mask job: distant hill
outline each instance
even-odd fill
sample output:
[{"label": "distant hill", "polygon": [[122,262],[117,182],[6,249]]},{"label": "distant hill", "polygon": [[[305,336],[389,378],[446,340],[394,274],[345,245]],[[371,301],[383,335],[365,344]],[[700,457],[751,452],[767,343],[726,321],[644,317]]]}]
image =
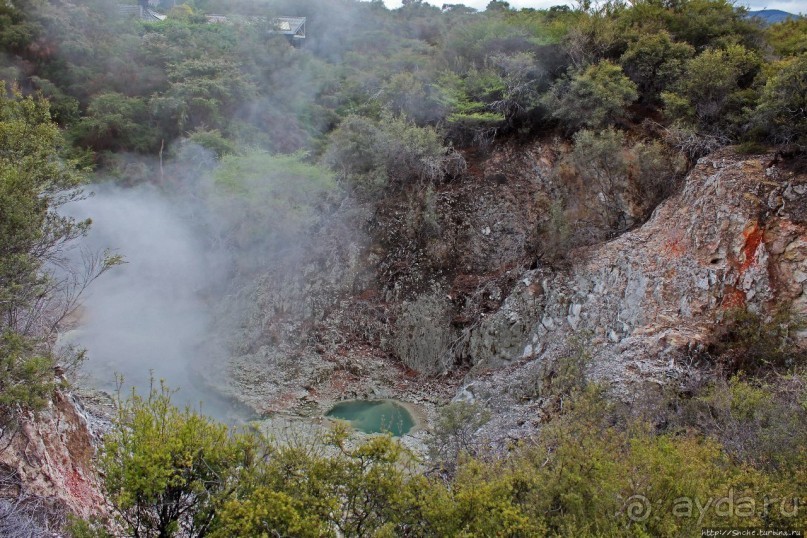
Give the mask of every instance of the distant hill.
[{"label": "distant hill", "polygon": [[796,19],[800,17],[799,15],[795,15],[781,10],[769,9],[764,9],[766,10],[749,11],[747,15],[750,18],[760,18],[768,25],[775,24],[791,18]]}]

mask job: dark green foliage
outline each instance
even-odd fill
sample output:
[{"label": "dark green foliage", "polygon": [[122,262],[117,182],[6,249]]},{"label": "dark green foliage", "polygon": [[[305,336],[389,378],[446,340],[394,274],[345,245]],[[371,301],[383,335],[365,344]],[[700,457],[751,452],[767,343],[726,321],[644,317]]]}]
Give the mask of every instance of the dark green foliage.
[{"label": "dark green foliage", "polygon": [[568,77],[556,83],[545,97],[543,103],[553,117],[557,119],[567,131],[574,131],[582,127],[601,128],[612,124],[626,116],[626,107],[637,99],[636,85],[624,75],[620,67],[607,61],[603,61],[580,72],[571,71]]},{"label": "dark green foliage", "polygon": [[117,93],[105,93],[92,98],[86,112],[86,116],[70,131],[76,144],[82,147],[90,147],[100,151],[129,151],[146,152],[156,150],[159,146],[158,134],[147,105],[142,98],[130,97]]},{"label": "dark green foliage", "polygon": [[388,108],[397,114],[404,115],[420,125],[436,122],[445,117],[448,106],[446,96],[440,87],[425,80],[412,73],[404,72],[392,76],[382,89],[383,100]]},{"label": "dark green foliage", "polygon": [[777,70],[769,77],[762,91],[755,115],[755,120],[761,130],[766,133],[769,140],[775,144],[794,145],[802,151],[807,151],[807,52],[798,56],[784,60],[775,66]]},{"label": "dark green foliage", "polygon": [[701,389],[697,396],[684,405],[685,418],[689,423],[693,423],[705,433],[718,439],[727,452],[742,462],[771,471],[793,472],[804,463],[800,448],[807,440],[807,415],[800,400],[804,395],[800,385],[804,380],[802,371],[770,381],[735,376],[727,380],[717,381]]},{"label": "dark green foliage", "polygon": [[684,73],[686,61],[694,55],[694,48],[686,43],[675,43],[667,32],[661,32],[653,35],[642,35],[638,40],[631,43],[619,60],[626,73],[635,83],[643,101],[652,103],[656,101],[661,93],[677,82]]},{"label": "dark green foliage", "polygon": [[676,41],[688,43],[700,51],[708,47],[723,47],[736,42],[750,48],[758,46],[762,30],[755,21],[745,18],[746,11],[725,0],[686,0],[669,4],[652,1],[638,2],[630,9],[620,11],[620,24],[626,26],[632,30],[650,35],[662,30],[669,32]]},{"label": "dark green foliage", "polygon": [[[744,11],[722,0],[691,0],[669,4],[641,1],[630,6],[614,1],[578,10],[512,10],[496,6],[477,16],[455,6],[442,10],[418,1],[392,12],[378,2],[308,0],[222,3],[209,1],[181,4],[168,20],[154,25],[119,19],[114,8],[97,0],[65,11],[49,2],[20,4],[21,8],[4,7],[3,15],[9,24],[0,37],[5,49],[13,52],[10,67],[53,99],[56,118],[65,124],[77,121],[76,101],[87,118],[76,131],[78,142],[98,150],[153,152],[192,131],[217,131],[225,138],[242,145],[256,145],[275,153],[322,148],[325,135],[351,114],[377,119],[383,106],[421,126],[441,125],[454,144],[488,146],[497,135],[543,129],[547,112],[561,121],[568,134],[582,127],[597,128],[626,121],[625,107],[637,99],[656,108],[664,91],[667,117],[712,126],[717,115],[721,118],[716,128],[735,138],[745,132],[749,118],[742,110],[754,108],[757,95],[750,90],[755,68],[744,65],[741,73],[720,72],[711,85],[728,84],[728,89],[706,88],[702,96],[699,64],[690,59],[694,51],[746,49],[752,53],[762,48],[762,31],[744,18]],[[292,48],[284,39],[266,39],[267,24],[244,16],[290,13],[308,17],[306,47]],[[97,99],[113,94],[125,95],[118,112],[105,112]],[[213,12],[231,14],[234,24],[207,24],[202,14]],[[633,88],[616,66],[618,62],[638,88]]]},{"label": "dark green foliage", "polygon": [[107,522],[96,520],[98,519],[84,520],[76,518],[71,518],[66,526],[67,534],[70,538],[114,538],[114,535],[107,528]]},{"label": "dark green foliage", "polygon": [[166,132],[174,137],[185,131],[203,127],[220,129],[226,126],[226,119],[232,116],[238,106],[252,96],[254,90],[251,84],[231,62],[225,60],[191,59],[168,66],[169,87],[167,91],[151,100],[151,107]]}]

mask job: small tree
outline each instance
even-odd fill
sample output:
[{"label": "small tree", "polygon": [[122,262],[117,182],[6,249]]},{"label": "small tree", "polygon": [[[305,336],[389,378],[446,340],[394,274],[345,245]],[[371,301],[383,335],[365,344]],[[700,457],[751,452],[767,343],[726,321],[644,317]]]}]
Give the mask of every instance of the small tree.
[{"label": "small tree", "polygon": [[778,144],[792,144],[796,146],[802,151],[807,151],[807,52],[797,57],[786,60],[779,64],[779,70],[769,78],[762,92],[759,105],[755,113],[755,121],[761,128],[767,132],[770,140]]},{"label": "small tree", "polygon": [[740,45],[733,45],[723,49],[709,49],[686,62],[686,74],[681,77],[671,92],[662,92],[661,96],[665,104],[665,114],[672,119],[680,119],[691,122],[709,131],[720,130],[721,126],[742,121],[736,116],[742,113],[748,97],[743,94],[741,83],[749,84],[760,63],[759,56]]},{"label": "small tree", "polygon": [[145,399],[135,393],[126,401],[119,401],[119,412],[112,431],[106,436],[100,462],[107,490],[129,537],[140,538],[183,536],[205,536],[222,505],[234,491],[239,471],[250,468],[253,455],[253,440],[245,435],[230,436],[227,428],[191,409],[179,410],[171,404],[171,393],[162,383],[159,390],[154,388]]},{"label": "small tree", "polygon": [[636,84],[643,101],[652,103],[658,100],[660,93],[676,82],[683,74],[686,61],[694,55],[695,50],[690,44],[675,42],[666,31],[653,34],[646,34],[630,44],[620,59],[620,63],[627,74]]},{"label": "small tree", "polygon": [[626,107],[637,99],[636,85],[624,75],[621,68],[608,61],[603,61],[576,73],[572,70],[567,77],[557,82],[543,98],[543,104],[549,110],[553,117],[559,120],[570,132],[582,127],[599,128],[612,124],[624,116]]},{"label": "small tree", "polygon": [[[53,373],[54,360],[50,345],[61,321],[76,307],[80,294],[93,279],[121,260],[115,256],[89,256],[83,269],[72,269],[62,256],[68,245],[88,231],[90,221],[77,221],[58,213],[59,206],[83,196],[80,189],[84,176],[73,162],[62,157],[63,142],[60,130],[51,120],[48,101],[37,97],[23,97],[15,88],[10,95],[0,91],[0,437],[15,429],[20,410],[37,410],[44,406],[55,384]],[[59,266],[58,276],[54,266]]]}]

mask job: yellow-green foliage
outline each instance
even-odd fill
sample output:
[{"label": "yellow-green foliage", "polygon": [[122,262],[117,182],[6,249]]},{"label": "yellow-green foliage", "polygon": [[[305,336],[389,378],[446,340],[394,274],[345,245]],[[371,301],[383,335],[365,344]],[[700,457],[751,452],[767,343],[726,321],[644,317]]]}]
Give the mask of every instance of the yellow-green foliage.
[{"label": "yellow-green foliage", "polygon": [[768,133],[769,138],[773,143],[795,144],[803,150],[807,148],[807,51],[776,63],[770,67],[773,72],[766,82],[761,94],[756,114],[756,120],[760,128]]},{"label": "yellow-green foliage", "polygon": [[191,409],[179,410],[171,404],[169,390],[162,386],[160,390],[154,390],[145,398],[134,394],[127,402],[121,402],[114,430],[106,436],[100,462],[107,490],[122,522],[133,536],[172,536],[182,528],[193,529],[196,535],[206,532],[221,501],[225,498],[241,470],[250,464],[253,455],[251,438],[244,436],[231,437],[226,426],[216,423]]},{"label": "yellow-green foliage", "polygon": [[807,53],[807,17],[800,17],[789,19],[771,26],[767,29],[766,33],[768,40],[778,54],[782,56],[789,56]]},{"label": "yellow-green foliage", "polygon": [[727,118],[739,119],[732,114],[740,114],[744,106],[753,102],[752,97],[743,93],[740,83],[742,79],[753,75],[759,67],[761,60],[755,52],[737,44],[721,48],[710,48],[686,62],[685,76],[681,77],[671,92],[665,92],[661,94],[666,106],[665,113],[671,118],[682,118],[693,122],[702,127],[713,130],[718,121],[725,122]]},{"label": "yellow-green foliage", "polygon": [[[797,452],[777,470],[733,459],[716,436],[703,436],[692,429],[660,434],[645,422],[621,418],[600,387],[588,385],[531,443],[514,446],[506,458],[478,459],[462,456],[452,474],[418,474],[415,457],[390,436],[377,435],[360,442],[348,438],[348,427],[341,423],[321,442],[279,444],[235,434],[197,414],[172,408],[166,391],[153,393],[148,400],[135,397],[122,407],[121,417],[105,443],[102,462],[108,490],[131,536],[178,536],[208,535],[218,538],[233,536],[464,536],[697,536],[703,526],[799,525],[805,515],[790,516],[780,505],[803,491],[805,456]],[[758,389],[733,380],[730,390],[731,409],[743,421],[759,416],[773,400]],[[766,497],[778,499],[765,513]]]},{"label": "yellow-green foliage", "polygon": [[0,335],[0,427],[5,427],[5,421],[12,418],[5,416],[18,408],[29,410],[38,410],[45,406],[55,386],[53,371],[54,362],[50,354],[42,353],[37,353],[32,342],[18,334],[10,331]]},{"label": "yellow-green foliage", "polygon": [[652,102],[658,98],[659,94],[677,81],[684,73],[685,62],[694,55],[694,47],[686,43],[675,42],[667,32],[663,31],[655,34],[642,35],[635,41],[629,44],[627,49],[620,59],[621,64],[628,75],[638,86],[640,93],[646,102]]}]

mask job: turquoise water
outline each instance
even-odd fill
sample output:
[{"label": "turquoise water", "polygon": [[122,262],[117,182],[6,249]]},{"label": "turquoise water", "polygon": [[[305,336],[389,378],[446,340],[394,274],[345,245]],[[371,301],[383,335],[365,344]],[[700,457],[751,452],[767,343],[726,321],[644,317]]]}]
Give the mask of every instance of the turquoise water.
[{"label": "turquoise water", "polygon": [[414,427],[415,422],[409,411],[402,406],[394,402],[386,400],[356,400],[338,403],[325,416],[349,421],[354,428],[368,434],[387,432],[397,437],[407,433]]}]

